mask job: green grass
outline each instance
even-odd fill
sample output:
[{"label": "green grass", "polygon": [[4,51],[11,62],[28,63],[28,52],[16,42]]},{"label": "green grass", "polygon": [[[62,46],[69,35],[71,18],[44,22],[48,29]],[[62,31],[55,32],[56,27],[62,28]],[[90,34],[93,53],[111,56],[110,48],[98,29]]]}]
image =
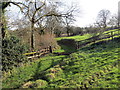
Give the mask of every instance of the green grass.
[{"label": "green grass", "polygon": [[[83,84],[87,84],[88,87],[97,88],[108,88],[106,87],[113,88],[118,88],[119,83],[118,80],[119,78],[120,80],[120,76],[118,72],[118,66],[119,65],[115,66],[115,62],[117,64],[119,49],[120,51],[120,47],[118,43],[119,42],[116,42],[112,41],[107,44],[99,45],[100,46],[93,45],[82,49],[78,52],[71,54],[70,58],[64,60],[68,64],[64,66],[65,68],[65,72],[64,72],[66,77],[66,81],[64,81],[68,84],[62,85],[62,87],[80,87],[78,86],[84,87],[84,85]],[[103,79],[101,74],[98,78],[96,74],[99,74],[101,71],[104,77]],[[92,81],[91,77],[94,76],[95,81]],[[110,77],[109,73],[112,72],[113,72],[113,76],[111,75]],[[92,85],[91,85],[87,82],[89,81],[93,83]],[[109,77],[109,78],[113,78],[111,80],[105,79]],[[71,81],[72,79],[72,82],[67,83],[67,81]],[[83,83],[81,85],[78,83]],[[114,81],[114,84],[111,83]],[[112,77],[115,76],[117,77]],[[99,82],[96,82],[97,81]]]},{"label": "green grass", "polygon": [[[64,39],[74,39],[75,41],[79,41],[87,39],[93,36],[92,34],[86,34],[82,36],[80,36],[80,35],[68,37],[61,37],[55,39],[58,41]],[[53,52],[59,52],[59,53],[63,52],[68,53],[72,53],[78,50],[75,49],[75,47],[64,45],[59,45],[62,47],[58,49]]]},{"label": "green grass", "polygon": [[99,45],[95,44],[82,48],[78,51],[74,53],[73,53],[68,57],[61,55],[63,56],[47,56],[40,59],[25,66],[18,68],[13,71],[11,75],[7,76],[6,79],[3,80],[3,87],[6,88],[15,88],[20,87],[24,84],[28,82],[30,82],[34,83],[38,80],[44,80],[41,82],[46,82],[49,84],[45,84],[44,88],[74,88],[79,87],[77,88],[83,87],[84,89],[86,84],[86,87],[97,88],[117,88],[119,87],[119,83],[118,79],[120,79],[120,72],[118,72],[118,56],[120,48],[119,41],[120,40],[115,40],[113,41],[109,41],[108,43],[104,43]]},{"label": "green grass", "polygon": [[[3,82],[3,88],[17,88],[22,87],[25,83],[34,84],[32,87],[34,88],[38,86],[34,86],[35,84],[38,85],[42,82],[44,82],[44,88],[78,88],[83,87],[83,88],[87,87],[92,88],[118,88],[120,83],[119,81],[120,77],[120,73],[118,70],[118,60],[120,59],[119,55],[120,47],[120,38],[116,38],[118,39],[110,40],[112,39],[106,39],[110,41],[104,42],[99,44],[99,43],[89,45],[82,48],[81,48],[77,51],[72,47],[64,46],[66,45],[61,45],[61,48],[53,52],[69,52],[73,53],[68,56],[60,55],[61,56],[56,56],[52,54],[37,60],[33,62],[29,62],[29,63],[21,67],[13,69],[11,72],[11,74],[6,74],[8,75],[2,74],[4,75]],[[85,34],[87,35],[81,36],[65,37],[57,38],[57,40],[66,39],[67,37],[67,39],[71,38],[77,40],[83,40],[88,38],[91,37],[90,34]],[[107,41],[105,40],[101,40],[98,42],[103,41]]]},{"label": "green grass", "polygon": [[11,74],[6,74],[8,75],[3,74],[4,76],[3,80],[2,83],[3,81],[2,87],[5,88],[17,88],[21,86],[23,84],[31,79],[33,80],[37,78],[40,78],[39,74],[45,70],[50,68],[55,65],[56,65],[56,62],[58,62],[62,60],[62,59],[66,57],[64,56],[47,56],[45,57],[40,59],[35,61],[36,62],[30,62],[27,64],[25,64],[25,65],[18,68],[14,68],[11,72]]},{"label": "green grass", "polygon": [[112,31],[117,32],[119,32],[117,30],[119,29],[112,29],[114,30],[109,30],[104,32],[104,33],[108,33]]},{"label": "green grass", "polygon": [[[75,39],[75,41],[79,41],[84,40],[96,35],[100,35],[98,34],[93,35],[95,34],[86,34],[82,36],[79,35],[67,37],[59,37],[55,39],[58,41],[62,39]],[[118,29],[112,29],[114,30],[105,31],[103,34],[109,33],[109,32],[114,31],[116,31],[112,34],[118,34],[118,30],[117,32]],[[110,35],[112,33],[108,34]]]},{"label": "green grass", "polygon": [[62,39],[75,39],[75,41],[79,41],[87,39],[93,36],[90,34],[86,34],[82,36],[78,35],[69,37],[60,37],[55,39],[58,41]]},{"label": "green grass", "polygon": [[61,45],[61,48],[55,50],[52,52],[58,53],[62,53],[63,52],[68,53],[72,53],[76,51],[77,51],[74,47],[65,45]]},{"label": "green grass", "polygon": [[[80,35],[77,35],[77,36],[71,36],[71,37],[59,37],[59,38],[56,38],[56,40],[60,41],[59,40],[62,40],[62,39],[74,39],[75,41],[82,41],[81,44],[86,42],[86,39],[93,37],[93,36],[99,35],[99,33],[98,34],[85,34],[86,35],[80,36]],[[72,52],[73,53],[73,52],[76,52],[77,50],[75,50],[75,48],[71,47],[70,46],[68,47],[67,45],[60,45],[61,47],[60,49],[55,50],[54,52],[66,52],[66,53],[71,53]],[[105,31],[103,34],[105,34],[105,35],[102,36],[102,37],[105,37],[105,35],[111,35],[111,33],[108,32],[111,32],[111,31],[116,31],[113,34],[118,34],[118,31],[117,31],[119,29],[109,30],[109,31]],[[108,40],[112,40],[112,37],[106,39],[98,40],[96,41],[96,44],[97,42],[101,42],[101,41],[108,41]],[[92,42],[86,46],[88,46],[94,43],[94,42]],[[114,38],[120,37],[120,35],[117,36],[114,36]],[[109,34],[106,34],[106,33],[109,33]],[[82,40],[83,40],[83,41]]]}]

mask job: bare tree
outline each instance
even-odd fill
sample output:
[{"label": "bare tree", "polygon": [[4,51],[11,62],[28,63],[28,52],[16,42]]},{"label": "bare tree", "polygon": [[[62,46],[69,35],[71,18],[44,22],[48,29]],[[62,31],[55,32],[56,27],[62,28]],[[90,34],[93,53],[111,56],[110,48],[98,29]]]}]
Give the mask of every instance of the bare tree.
[{"label": "bare tree", "polygon": [[108,10],[104,10],[104,9],[100,11],[99,10],[97,23],[100,27],[106,28],[107,26],[107,22],[108,20],[110,15],[110,11]]},{"label": "bare tree", "polygon": [[102,22],[101,22],[97,20],[96,21],[94,24],[94,26],[98,28],[102,28],[103,25]]},{"label": "bare tree", "polygon": [[21,5],[24,6],[25,6],[25,4],[20,2],[14,2],[8,1],[6,2],[2,1],[4,2],[0,2],[0,20],[1,32],[2,36],[1,34],[3,40],[6,34],[6,27],[7,25],[5,15],[5,9],[9,6],[11,5],[9,4],[13,4],[19,7],[22,12],[23,12],[23,7],[22,9]]},{"label": "bare tree", "polygon": [[118,15],[114,15],[110,18],[109,25],[114,26],[120,27],[119,26],[119,22]]},{"label": "bare tree", "polygon": [[[62,17],[66,17],[70,19],[72,19],[74,11],[75,11],[75,7],[71,6],[73,7],[67,10],[67,11],[63,13],[64,12],[55,11],[53,6],[53,8],[51,8],[49,7],[53,5],[54,7],[55,4],[50,3],[47,7],[47,5],[45,1],[43,2],[35,0],[35,2],[29,2],[27,6],[26,4],[27,7],[25,7],[26,9],[25,8],[26,14],[26,15],[29,19],[31,23],[31,48],[34,49],[35,45],[34,32],[35,24],[40,21],[43,20],[44,23],[47,17],[53,17],[53,16],[58,18]],[[49,8],[47,8],[48,6]]]},{"label": "bare tree", "polygon": [[[56,4],[53,4],[51,8],[53,10],[52,13],[53,11],[55,15],[56,13],[56,15],[49,17],[48,18],[48,24],[49,22],[48,26],[50,30],[54,32],[54,31],[57,32],[57,31],[54,30],[58,30],[58,35],[58,37],[61,32],[61,30],[59,30],[61,26],[66,27],[66,31],[69,37],[71,29],[71,26],[70,28],[71,24],[73,24],[75,20],[76,22],[75,17],[75,15],[76,17],[79,11],[79,9],[77,5],[78,4],[71,4],[71,6],[66,6],[65,4],[64,9],[64,11],[60,12],[55,8],[60,7],[58,5],[61,5],[63,4],[61,3],[56,3],[58,4],[57,6]],[[58,14],[63,16],[57,16],[56,18],[57,13]],[[62,14],[63,12],[67,14]]]},{"label": "bare tree", "polygon": [[[72,6],[71,8],[67,8],[69,9],[65,11],[67,12],[61,12],[60,13],[59,8],[55,13],[52,8],[47,8],[50,6],[55,4],[48,4],[48,0],[46,4],[46,0],[43,1],[39,0],[34,0],[34,2],[33,2],[30,0],[26,0],[23,2],[8,2],[11,3],[19,7],[21,11],[26,17],[30,22],[31,30],[31,35],[30,39],[31,37],[30,42],[31,50],[35,48],[35,39],[34,32],[38,22],[39,22],[39,23],[40,25],[38,26],[44,26],[45,23],[47,19],[47,17],[53,17],[53,16],[58,18],[63,17],[61,18],[66,18],[66,17],[70,19],[73,19],[70,17],[73,17],[73,13],[75,12],[75,7]],[[40,23],[40,21],[41,21],[43,22]],[[57,2],[56,3],[57,5]]]},{"label": "bare tree", "polygon": [[69,37],[71,30],[71,26],[70,28],[71,24],[73,24],[75,20],[76,22],[75,17],[79,12],[80,12],[78,7],[77,4],[72,4],[70,8],[69,6],[70,14],[64,18],[64,23],[66,27],[67,31],[66,29],[66,32]]},{"label": "bare tree", "polygon": [[12,20],[8,18],[9,20],[7,27],[10,29],[12,29],[14,26],[14,28],[20,30],[18,29],[22,29],[30,27],[30,22],[23,17],[19,19]]},{"label": "bare tree", "polygon": [[[49,33],[50,32],[52,34],[56,33],[55,32],[55,30],[59,30],[60,28],[58,27],[62,26],[62,17],[58,17],[53,15],[46,18],[47,19],[46,22],[46,27]],[[57,9],[58,6],[59,8],[58,3],[56,3],[50,2],[49,10],[50,9],[51,9],[51,13],[53,13],[57,15],[58,14],[60,14],[58,10]]]},{"label": "bare tree", "polygon": [[19,7],[21,11],[30,22],[31,31],[31,35],[30,42],[31,50],[33,50],[35,46],[35,39],[34,34],[35,28],[35,24],[42,19],[43,19],[50,13],[46,11],[46,1],[45,3],[46,0],[43,1],[45,2],[43,2],[39,0],[34,0],[34,2],[33,2],[30,0],[31,1],[27,0],[23,2],[9,2]]}]

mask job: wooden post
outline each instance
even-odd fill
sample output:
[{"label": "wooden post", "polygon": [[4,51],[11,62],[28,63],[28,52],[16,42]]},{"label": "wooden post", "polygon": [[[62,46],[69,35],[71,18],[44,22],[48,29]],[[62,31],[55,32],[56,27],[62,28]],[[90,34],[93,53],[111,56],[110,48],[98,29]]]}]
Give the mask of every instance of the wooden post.
[{"label": "wooden post", "polygon": [[111,36],[113,41],[113,31],[111,31]]},{"label": "wooden post", "polygon": [[78,40],[76,43],[76,49],[80,49],[78,47]]},{"label": "wooden post", "polygon": [[52,52],[52,47],[50,45],[49,50],[51,54]]},{"label": "wooden post", "polygon": [[96,37],[94,38],[93,39],[94,45],[96,41]]},{"label": "wooden post", "polygon": [[77,49],[81,48],[80,47],[79,48],[80,44],[78,40],[77,47]]},{"label": "wooden post", "polygon": [[120,34],[120,27],[118,30],[118,34]]}]

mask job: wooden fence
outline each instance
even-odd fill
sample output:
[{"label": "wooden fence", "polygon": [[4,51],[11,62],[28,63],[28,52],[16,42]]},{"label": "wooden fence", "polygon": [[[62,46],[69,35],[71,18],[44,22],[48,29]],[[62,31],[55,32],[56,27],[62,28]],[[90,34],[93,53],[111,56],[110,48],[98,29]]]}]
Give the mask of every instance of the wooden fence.
[{"label": "wooden fence", "polygon": [[34,52],[26,53],[23,55],[27,56],[28,59],[38,58],[46,54],[51,53],[52,53],[52,51],[56,48],[52,48],[51,46],[49,46],[45,48]]},{"label": "wooden fence", "polygon": [[[96,36],[94,36],[88,39],[80,41],[76,41],[75,44],[76,42],[75,46],[77,50],[78,49],[82,47],[87,45],[88,44],[95,43],[99,40],[111,38],[114,39],[115,36],[119,36],[120,34],[120,29],[112,31],[109,31],[106,33],[101,34]],[[56,48],[52,48],[51,46],[49,46],[45,48],[34,52],[26,53],[23,55],[27,56],[28,59],[38,58],[46,54],[51,53],[52,53],[52,51]],[[115,33],[116,32],[118,33]]]},{"label": "wooden fence", "polygon": [[[88,44],[97,42],[99,40],[111,38],[114,39],[115,36],[120,36],[120,29],[117,29],[113,31],[108,31],[107,33],[103,33],[99,35],[91,37],[91,38],[85,40],[79,41],[76,42],[76,48],[78,49]],[[115,33],[115,34],[114,35],[114,33]]]}]

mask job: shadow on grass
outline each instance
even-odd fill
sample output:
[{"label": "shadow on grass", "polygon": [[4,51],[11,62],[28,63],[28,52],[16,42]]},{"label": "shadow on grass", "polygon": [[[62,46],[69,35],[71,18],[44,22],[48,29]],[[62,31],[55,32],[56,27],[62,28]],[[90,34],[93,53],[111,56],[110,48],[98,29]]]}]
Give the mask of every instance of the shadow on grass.
[{"label": "shadow on grass", "polygon": [[[41,68],[43,64],[42,60],[38,62],[40,63],[37,64],[36,70],[34,74],[31,79],[27,80],[30,81],[35,81],[39,79],[41,79],[47,81],[45,77],[46,70],[51,69],[49,68],[53,67],[58,64],[62,61],[63,61],[64,57],[62,58],[60,59],[62,60],[57,61],[54,59],[52,59],[49,66],[42,70],[41,69]],[[44,60],[46,62],[49,60]]]},{"label": "shadow on grass", "polygon": [[73,39],[63,39],[59,41],[57,41],[57,42],[60,47],[61,47],[61,50],[64,50],[64,53],[69,53],[69,54],[77,51],[76,46],[76,41]]},{"label": "shadow on grass", "polygon": [[63,49],[65,53],[72,53],[77,51],[76,47],[72,46],[64,45],[60,45],[61,49]]},{"label": "shadow on grass", "polygon": [[[100,48],[104,50],[104,49],[111,50],[117,47],[118,49],[120,47],[119,43],[120,45],[120,37],[115,38],[110,40],[104,40],[90,45],[82,48],[78,50],[84,51],[89,50],[96,49]],[[101,51],[102,51],[102,50],[101,49]]]}]

